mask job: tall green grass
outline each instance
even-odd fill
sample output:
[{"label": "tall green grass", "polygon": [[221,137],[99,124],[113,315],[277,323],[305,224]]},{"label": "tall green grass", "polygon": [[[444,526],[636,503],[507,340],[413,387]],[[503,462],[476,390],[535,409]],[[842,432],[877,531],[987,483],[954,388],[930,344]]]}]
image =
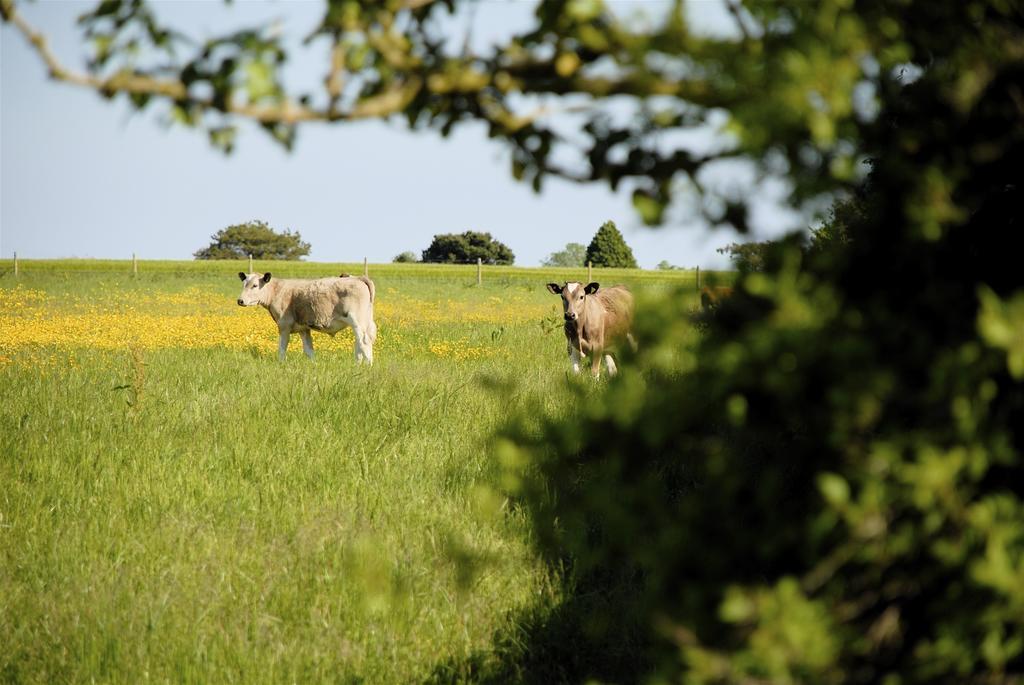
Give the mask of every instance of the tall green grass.
[{"label": "tall green grass", "polygon": [[[558,601],[558,585],[532,552],[529,527],[514,505],[500,496],[500,470],[488,438],[507,416],[542,403],[554,412],[571,413],[562,334],[537,320],[499,326],[468,323],[408,322],[402,333],[412,340],[457,332],[501,350],[485,359],[453,360],[425,354],[379,355],[373,368],[356,367],[349,353],[325,352],[311,363],[293,348],[285,364],[255,350],[75,350],[74,364],[28,365],[15,360],[0,367],[0,678],[6,682],[404,682],[461,677],[449,664],[500,658],[494,644],[513,639],[521,616],[541,614]],[[200,288],[236,297],[238,263],[146,262],[133,279],[128,262],[24,262],[17,282],[9,271],[0,277],[0,287],[41,289],[54,301],[83,294],[101,303],[113,293]],[[372,264],[379,298],[492,306],[509,288],[557,307],[542,283],[570,276],[557,270],[486,269],[484,287],[475,287],[475,268]],[[256,264],[283,276],[323,275],[362,266],[298,263]],[[641,289],[666,287],[684,275],[631,272],[610,274]]]}]

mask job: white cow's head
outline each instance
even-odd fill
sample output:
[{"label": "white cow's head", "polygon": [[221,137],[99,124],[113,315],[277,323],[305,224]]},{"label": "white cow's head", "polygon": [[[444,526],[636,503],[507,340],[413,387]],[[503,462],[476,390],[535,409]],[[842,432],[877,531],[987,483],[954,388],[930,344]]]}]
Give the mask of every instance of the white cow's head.
[{"label": "white cow's head", "polygon": [[580,312],[582,312],[586,296],[598,292],[599,284],[595,282],[590,283],[585,286],[579,282],[568,282],[563,286],[553,283],[547,284],[547,289],[554,294],[560,295],[562,299],[564,319],[570,322],[574,322],[578,320]]},{"label": "white cow's head", "polygon": [[250,274],[239,272],[238,275],[243,284],[242,291],[237,301],[238,305],[243,306],[254,306],[260,304],[262,294],[262,290],[271,279],[271,273],[260,274],[256,273]]}]

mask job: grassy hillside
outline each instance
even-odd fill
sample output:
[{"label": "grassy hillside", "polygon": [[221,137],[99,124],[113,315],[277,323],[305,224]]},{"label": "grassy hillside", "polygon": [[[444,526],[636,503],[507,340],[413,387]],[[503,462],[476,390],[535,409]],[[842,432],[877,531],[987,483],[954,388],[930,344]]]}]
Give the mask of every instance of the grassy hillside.
[{"label": "grassy hillside", "polygon": [[[313,335],[318,359],[307,361],[295,336],[286,363],[276,362],[276,330],[266,311],[237,307],[239,262],[142,262],[135,278],[129,261],[22,261],[18,278],[7,268],[0,279],[0,555],[0,676],[4,681],[405,682],[425,679],[468,657],[490,654],[497,637],[514,644],[517,622],[557,602],[557,585],[532,553],[526,521],[500,495],[499,471],[487,439],[508,415],[539,403],[569,412],[559,301],[542,287],[546,281],[585,277],[585,271],[485,267],[483,287],[476,286],[476,267],[370,265],[378,288],[376,365],[368,369],[353,364],[351,334]],[[681,296],[696,299],[692,272],[594,271],[595,280],[627,283],[642,293],[682,286]],[[297,277],[361,272],[361,265],[257,262],[256,270]]]}]

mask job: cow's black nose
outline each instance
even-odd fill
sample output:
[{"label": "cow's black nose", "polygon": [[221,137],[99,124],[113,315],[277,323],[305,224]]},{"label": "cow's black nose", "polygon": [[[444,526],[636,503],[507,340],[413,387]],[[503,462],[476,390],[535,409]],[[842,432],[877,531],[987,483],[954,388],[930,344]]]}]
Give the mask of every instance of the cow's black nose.
[{"label": "cow's black nose", "polygon": [[237,304],[241,306],[245,305],[244,304],[242,299],[240,297],[237,301]]},{"label": "cow's black nose", "polygon": [[565,320],[569,321],[573,321],[577,319],[577,315],[573,313],[574,314],[565,314],[564,316]]}]

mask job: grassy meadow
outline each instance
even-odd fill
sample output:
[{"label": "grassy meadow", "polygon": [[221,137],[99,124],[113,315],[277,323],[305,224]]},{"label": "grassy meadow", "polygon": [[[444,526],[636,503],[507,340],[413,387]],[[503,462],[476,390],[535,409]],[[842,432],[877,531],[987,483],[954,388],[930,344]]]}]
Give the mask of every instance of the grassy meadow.
[{"label": "grassy meadow", "polygon": [[[355,366],[351,333],[312,336],[318,357],[310,363],[294,335],[284,364],[276,361],[277,330],[265,309],[236,306],[244,262],[142,262],[135,277],[129,261],[22,261],[17,278],[5,261],[0,284],[0,682],[445,682],[472,679],[470,667],[515,649],[518,625],[558,604],[559,583],[532,552],[529,523],[501,494],[501,467],[491,455],[489,437],[510,414],[542,404],[554,413],[570,411],[559,300],[543,288],[545,281],[586,278],[585,270],[484,268],[484,285],[476,286],[476,267],[370,265],[377,288],[376,320],[380,329],[373,368]],[[643,293],[683,286],[697,304],[693,272],[595,270],[594,279],[608,284],[622,282]],[[283,278],[362,273],[362,264],[257,263],[255,268]]]}]

